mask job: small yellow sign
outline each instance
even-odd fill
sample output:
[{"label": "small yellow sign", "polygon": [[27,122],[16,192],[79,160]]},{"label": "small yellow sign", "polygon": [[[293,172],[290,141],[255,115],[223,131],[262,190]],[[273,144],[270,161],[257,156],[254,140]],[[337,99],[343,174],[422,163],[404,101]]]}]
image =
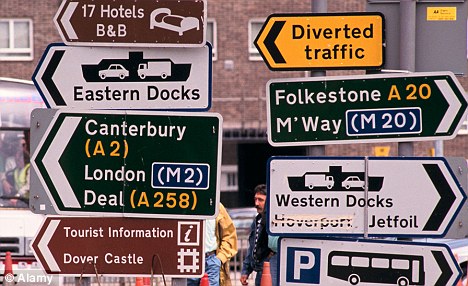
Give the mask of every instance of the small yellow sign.
[{"label": "small yellow sign", "polygon": [[374,152],[375,156],[381,156],[388,157],[390,153],[390,146],[378,146],[374,147]]},{"label": "small yellow sign", "polygon": [[363,13],[333,14],[276,14],[270,15],[256,39],[255,44],[270,69],[297,70],[301,69],[356,68],[378,68],[383,66],[384,56],[384,19],[381,13]]},{"label": "small yellow sign", "polygon": [[456,21],[457,15],[457,8],[455,7],[427,7],[427,21]]}]

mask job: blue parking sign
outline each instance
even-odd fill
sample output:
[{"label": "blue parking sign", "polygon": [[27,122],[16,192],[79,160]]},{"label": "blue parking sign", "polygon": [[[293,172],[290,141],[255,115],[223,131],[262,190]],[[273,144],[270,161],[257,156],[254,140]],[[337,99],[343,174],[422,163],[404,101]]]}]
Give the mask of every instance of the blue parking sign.
[{"label": "blue parking sign", "polygon": [[287,247],[286,278],[286,282],[291,283],[318,284],[320,284],[320,262],[321,250],[319,249],[313,248]]}]

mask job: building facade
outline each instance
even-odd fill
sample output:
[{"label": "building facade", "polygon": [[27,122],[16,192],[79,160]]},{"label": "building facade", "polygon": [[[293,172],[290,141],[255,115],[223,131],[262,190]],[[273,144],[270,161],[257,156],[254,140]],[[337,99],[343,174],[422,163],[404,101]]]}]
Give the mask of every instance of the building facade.
[{"label": "building facade", "polygon": [[[269,157],[275,155],[306,155],[312,153],[309,147],[271,147],[267,141],[266,85],[269,79],[310,76],[310,72],[298,71],[279,72],[269,70],[252,43],[266,18],[273,13],[311,13],[314,1],[306,0],[273,1],[255,0],[248,1],[216,0],[208,0],[207,38],[213,45],[213,94],[211,112],[220,113],[224,119],[222,163],[221,200],[228,207],[250,206],[252,202],[252,190],[257,184],[266,182],[266,163]],[[52,19],[60,6],[61,0],[28,1],[24,0],[3,0],[0,4],[0,77],[5,77],[30,80],[47,46],[51,43],[57,43],[62,41]],[[375,144],[364,143],[360,144],[333,144],[322,147],[326,156],[398,156],[398,143],[383,143]],[[443,142],[443,156],[458,157],[468,157],[468,127],[465,123],[456,139]],[[328,12],[358,12],[366,10],[366,0],[327,0]],[[413,142],[415,156],[432,156],[434,152],[434,141]],[[364,70],[337,70],[325,72],[327,75],[366,74]],[[464,88],[468,88],[468,80],[462,76],[458,76]]]}]

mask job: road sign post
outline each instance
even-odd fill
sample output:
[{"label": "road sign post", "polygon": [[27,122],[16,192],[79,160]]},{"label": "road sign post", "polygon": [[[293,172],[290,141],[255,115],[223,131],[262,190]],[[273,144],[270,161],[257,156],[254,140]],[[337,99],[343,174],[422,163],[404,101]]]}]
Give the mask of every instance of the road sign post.
[{"label": "road sign post", "polygon": [[339,143],[395,142],[446,139],[450,139],[456,136],[457,132],[467,115],[467,97],[463,88],[451,72],[435,72],[431,73],[392,74],[334,77],[325,77],[270,80],[267,84],[267,97],[268,140],[272,146],[317,145]]},{"label": "road sign post", "polygon": [[388,241],[376,240],[338,240],[324,239],[320,240],[308,239],[281,238],[279,249],[279,265],[284,265],[279,270],[279,285],[357,285],[362,283],[368,285],[455,285],[462,272],[448,247],[443,244]]},{"label": "road sign post", "polygon": [[[38,197],[30,202],[36,212],[50,214],[90,214],[177,218],[210,218],[215,216],[218,210],[221,155],[222,119],[219,114],[209,113],[163,113],[136,111],[106,111],[52,110],[37,109],[33,113],[33,127],[31,136],[41,138],[32,155],[31,198]],[[44,196],[49,198],[52,206],[38,200]]]},{"label": "road sign post", "polygon": [[338,69],[362,67],[367,68],[378,68],[383,66],[384,52],[384,19],[381,13],[335,13],[333,14],[273,14],[269,16],[254,42],[265,62],[271,70],[299,70],[322,69]]},{"label": "road sign post", "polygon": [[212,69],[211,48],[209,44],[200,48],[181,49],[159,48],[112,48],[72,47],[59,44],[51,44],[45,52],[33,76],[33,80],[48,106],[54,108],[65,107],[89,109],[127,109],[207,111],[211,105],[211,87]]},{"label": "road sign post", "polygon": [[135,0],[130,2],[122,0],[64,0],[54,18],[54,22],[64,42],[69,45],[92,46],[134,46],[147,47],[151,46],[178,47],[202,47],[205,43],[207,11],[207,4],[205,0],[183,0],[177,1],[165,0],[155,1]]},{"label": "road sign post", "polygon": [[272,157],[268,163],[268,230],[274,234],[296,236],[316,236],[320,235],[351,236],[391,236],[414,237],[420,236],[429,237],[443,237],[467,198],[444,158],[358,157]]},{"label": "road sign post", "polygon": [[180,220],[158,219],[103,217],[59,217],[54,216],[46,218],[32,244],[36,257],[41,263],[47,273],[74,276],[93,276],[97,275],[112,276],[147,275],[153,272],[158,276],[163,274],[169,277],[200,277],[204,272],[204,252],[203,248],[204,226],[203,220]]}]

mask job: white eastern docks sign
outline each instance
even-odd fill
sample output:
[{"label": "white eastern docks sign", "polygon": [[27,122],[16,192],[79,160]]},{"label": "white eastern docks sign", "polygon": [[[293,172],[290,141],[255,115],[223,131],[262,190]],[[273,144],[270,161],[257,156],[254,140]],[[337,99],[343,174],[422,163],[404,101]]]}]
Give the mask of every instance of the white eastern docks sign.
[{"label": "white eastern docks sign", "polygon": [[207,111],[211,106],[212,50],[209,44],[199,48],[182,48],[178,49],[164,48],[102,48],[70,46],[65,46],[61,44],[50,44],[44,54],[33,76],[33,80],[48,106],[53,108],[64,107],[91,109],[135,109],[158,110],[192,110]]}]

